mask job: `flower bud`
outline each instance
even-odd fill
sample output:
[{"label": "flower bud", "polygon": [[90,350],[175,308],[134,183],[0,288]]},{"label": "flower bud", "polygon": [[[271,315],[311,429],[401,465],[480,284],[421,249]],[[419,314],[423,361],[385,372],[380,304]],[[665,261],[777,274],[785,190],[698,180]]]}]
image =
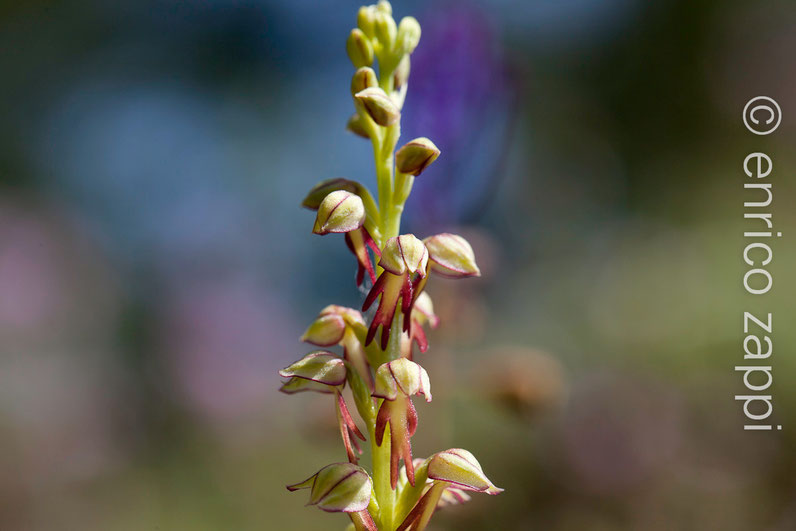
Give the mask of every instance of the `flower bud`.
[{"label": "flower bud", "polygon": [[463,449],[450,449],[433,455],[428,464],[428,475],[429,479],[451,483],[462,489],[471,491],[484,492],[491,495],[498,494],[504,490],[497,487],[487,478],[478,462],[471,452]]},{"label": "flower bud", "polygon": [[346,233],[360,228],[364,223],[366,212],[361,198],[357,195],[344,190],[339,190],[329,194],[320,204],[312,233],[323,235],[330,233]]},{"label": "flower bud", "polygon": [[443,276],[454,278],[460,278],[472,276],[480,276],[480,271],[476,263],[472,247],[462,236],[446,233],[425,238],[424,242],[428,249],[431,270]]},{"label": "flower bud", "polygon": [[364,128],[361,122],[361,117],[356,113],[350,117],[346,125],[346,129],[351,132],[363,138],[370,138],[368,131]]},{"label": "flower bud", "polygon": [[357,25],[368,38],[373,38],[375,34],[374,31],[374,24],[375,8],[372,6],[361,6],[358,12],[357,19]]},{"label": "flower bud", "polygon": [[352,193],[358,193],[360,185],[354,181],[343,178],[334,178],[319,182],[310,190],[308,194],[302,202],[303,207],[313,210],[317,210],[324,199],[331,193],[338,190],[345,190]]},{"label": "flower bud", "polygon": [[412,234],[407,234],[396,237],[390,238],[385,245],[379,262],[379,266],[395,275],[401,275],[408,271],[410,273],[418,272],[421,277],[425,275],[429,256],[424,244]]},{"label": "flower bud", "polygon": [[320,315],[307,329],[301,337],[301,341],[311,343],[320,346],[326,347],[338,344],[342,339],[346,329],[346,323],[342,316],[334,314]]},{"label": "flower bud", "polygon": [[421,324],[425,324],[427,321],[434,329],[439,323],[439,317],[434,312],[433,304],[430,296],[425,291],[420,293],[415,300],[412,313],[413,319],[417,319]]},{"label": "flower bud", "polygon": [[286,486],[291,492],[301,489],[311,489],[309,505],[314,505],[327,512],[339,512],[354,513],[366,510],[370,502],[372,491],[372,481],[365,469],[350,463],[338,463],[329,465],[323,468],[314,475],[301,483]]},{"label": "flower bud", "polygon": [[387,0],[379,0],[378,4],[376,5],[376,9],[379,11],[388,15],[392,15],[392,7],[389,1]]},{"label": "flower bud", "polygon": [[409,341],[402,343],[402,356],[412,360],[413,358],[413,343],[416,343],[421,352],[426,352],[428,348],[428,340],[423,326],[427,323],[434,329],[439,323],[439,319],[434,313],[432,302],[430,296],[424,291],[422,291],[415,297],[411,312],[411,321],[409,327]]},{"label": "flower bud", "polygon": [[287,378],[296,378],[313,381],[328,386],[339,386],[345,384],[347,370],[343,360],[330,352],[322,351],[316,351],[306,355],[302,359],[279,371],[280,376]]},{"label": "flower bud", "polygon": [[419,42],[421,34],[421,29],[417,20],[414,17],[408,16],[401,19],[397,32],[396,50],[399,55],[410,54],[415,50]]},{"label": "flower bud", "polygon": [[351,308],[333,304],[327,306],[320,312],[320,316],[338,316],[342,318],[348,326],[365,326],[365,321],[360,311]]},{"label": "flower bud", "polygon": [[411,62],[408,55],[405,55],[398,64],[393,74],[394,89],[398,90],[406,86],[410,74]]},{"label": "flower bud", "polygon": [[375,87],[370,87],[355,94],[355,98],[362,103],[367,113],[377,124],[385,127],[393,124],[399,120],[400,116],[400,112],[398,108],[392,100],[381,88]]},{"label": "flower bud", "polygon": [[364,66],[359,68],[352,77],[351,84],[351,93],[354,95],[368,88],[374,88],[378,87],[378,79],[373,69],[367,66]]},{"label": "flower bud", "polygon": [[397,33],[397,29],[396,24],[391,14],[377,8],[374,19],[375,24],[374,27],[376,37],[383,47],[388,50],[392,49]]},{"label": "flower bud", "polygon": [[427,166],[436,160],[440,153],[440,151],[429,138],[421,137],[410,141],[399,149],[396,154],[396,169],[402,173],[409,174],[416,176],[421,174]]},{"label": "flower bud", "polygon": [[427,402],[431,401],[430,381],[426,370],[416,363],[404,358],[398,358],[379,367],[376,373],[374,396],[390,400],[395,400],[399,392],[407,397],[419,394],[423,394]]},{"label": "flower bud", "polygon": [[346,49],[349,57],[355,68],[369,66],[373,63],[374,53],[372,45],[367,37],[362,30],[358,28],[352,29],[346,44]]}]

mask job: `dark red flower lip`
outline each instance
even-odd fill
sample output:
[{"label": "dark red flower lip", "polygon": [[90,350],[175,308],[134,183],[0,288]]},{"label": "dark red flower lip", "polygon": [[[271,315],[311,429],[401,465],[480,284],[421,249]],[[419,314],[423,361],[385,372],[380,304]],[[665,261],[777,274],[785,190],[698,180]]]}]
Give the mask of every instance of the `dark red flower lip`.
[{"label": "dark red flower lip", "polygon": [[351,415],[341,393],[337,391],[337,405],[339,417],[340,431],[349,461],[354,464],[358,464],[358,454],[362,454],[362,450],[354,437],[358,438],[365,442],[365,437],[358,428]]},{"label": "dark red flower lip", "polygon": [[398,407],[396,402],[384,400],[377,414],[375,433],[375,441],[380,447],[384,441],[384,436],[387,424],[391,425],[390,450],[390,476],[392,489],[396,489],[399,473],[399,461],[403,458],[408,481],[411,485],[415,486],[414,462],[412,456],[411,437],[415,434],[418,422],[417,413],[411,401],[407,399],[405,409]]},{"label": "dark red flower lip", "polygon": [[356,259],[358,268],[356,276],[356,282],[357,286],[361,286],[364,280],[364,273],[367,271],[372,284],[376,282],[375,268],[368,252],[369,247],[376,257],[381,255],[381,251],[367,230],[364,226],[356,230],[345,234],[345,241],[347,246]]},{"label": "dark red flower lip", "polygon": [[379,277],[368,294],[363,304],[362,310],[366,311],[381,294],[378,307],[368,330],[365,345],[369,345],[375,337],[378,327],[382,326],[382,332],[380,344],[382,350],[387,348],[393,320],[398,303],[399,297],[401,301],[401,310],[403,314],[406,326],[408,326],[413,302],[413,289],[409,274],[405,272],[403,275],[395,275],[385,270]]}]

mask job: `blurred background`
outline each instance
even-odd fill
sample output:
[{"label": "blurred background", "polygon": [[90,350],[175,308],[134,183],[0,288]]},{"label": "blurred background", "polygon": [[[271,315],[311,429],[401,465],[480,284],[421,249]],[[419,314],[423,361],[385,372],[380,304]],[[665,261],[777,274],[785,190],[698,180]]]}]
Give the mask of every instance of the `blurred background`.
[{"label": "blurred background", "polygon": [[[402,140],[428,135],[444,153],[417,181],[404,226],[422,236],[445,230],[464,234],[473,244],[484,276],[454,284],[435,277],[428,287],[442,321],[420,359],[434,383],[434,403],[417,405],[421,423],[413,448],[418,457],[451,447],[470,448],[505,494],[439,512],[436,530],[796,530],[796,402],[793,316],[796,216],[792,206],[796,102],[796,9],[791,1],[591,0],[404,1],[394,2],[395,16],[416,15],[424,31],[413,61]],[[327,396],[281,396],[277,371],[310,350],[296,338],[329,302],[358,306],[353,260],[340,238],[312,236],[313,214],[298,207],[305,192],[320,179],[344,176],[375,186],[369,143],[343,131],[352,109],[344,44],[360,3],[262,0],[29,2],[0,3],[0,530],[213,530],[344,529],[346,518],[303,507],[306,498],[283,489],[343,455]],[[743,158],[752,151],[764,151],[774,158],[774,224],[785,236],[774,243],[773,292],[754,299],[743,290]],[[782,432],[748,433],[734,396],[744,389],[733,367],[742,362],[742,313],[774,312],[774,421]],[[786,118],[773,136],[757,138],[742,127],[741,111],[748,98],[763,94],[778,100]]]}]

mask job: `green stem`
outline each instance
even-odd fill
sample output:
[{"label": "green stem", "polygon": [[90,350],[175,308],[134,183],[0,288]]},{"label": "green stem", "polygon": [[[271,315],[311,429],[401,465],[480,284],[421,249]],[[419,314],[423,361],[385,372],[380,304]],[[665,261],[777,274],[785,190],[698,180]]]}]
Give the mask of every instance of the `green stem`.
[{"label": "green stem", "polygon": [[381,248],[389,237],[386,234],[386,227],[390,214],[389,208],[391,203],[392,189],[393,183],[392,183],[391,160],[386,160],[382,155],[384,142],[382,137],[375,137],[373,140],[373,146],[377,184],[380,220],[381,237],[376,243]]},{"label": "green stem", "polygon": [[365,227],[374,239],[378,240],[382,237],[380,236],[381,224],[381,214],[378,206],[370,191],[364,186],[358,184],[356,192],[362,199],[366,212],[366,219],[364,223]]},{"label": "green stem", "polygon": [[395,206],[400,206],[402,210],[403,205],[408,198],[411,192],[415,177],[410,174],[405,174],[400,172],[396,172],[395,181],[395,191],[393,195],[393,201]]},{"label": "green stem", "polygon": [[383,136],[373,142],[375,159],[377,181],[378,185],[382,240],[379,244],[383,246],[389,238],[398,236],[400,231],[400,212],[396,212],[394,208],[395,181],[394,176],[394,151],[400,132],[400,125],[397,123],[387,128]]},{"label": "green stem", "polygon": [[[392,489],[390,478],[390,469],[392,426],[388,425],[385,431],[381,446],[375,446],[375,421],[373,426],[368,426],[371,431],[371,440],[373,456],[373,472],[374,486],[379,507],[379,516],[382,526],[382,531],[393,531],[395,527],[395,504],[399,491]],[[401,333],[403,318],[401,312],[396,312],[393,319],[390,337],[385,355],[388,361],[398,359],[401,355]],[[382,399],[377,405],[381,408]]]},{"label": "green stem", "polygon": [[394,314],[391,326],[391,331],[388,342],[387,349],[385,353],[387,360],[390,361],[395,360],[401,357],[401,340],[403,335],[402,331],[403,321],[403,315],[399,308]]},{"label": "green stem", "polygon": [[396,505],[397,517],[396,521],[401,522],[405,519],[410,512],[415,506],[421,497],[425,488],[428,477],[427,462],[423,462],[423,464],[415,469],[415,487],[407,483],[402,490],[397,499]]},{"label": "green stem", "polygon": [[379,81],[379,86],[388,94],[392,94],[394,87],[394,74],[397,63],[393,60],[391,61],[387,56],[379,57],[380,70]]},{"label": "green stem", "polygon": [[[376,134],[371,134],[375,163],[380,223],[380,237],[374,237],[378,246],[383,248],[387,240],[400,234],[401,215],[405,198],[405,186],[402,180],[400,189],[396,189],[394,153],[400,133],[400,121],[393,125],[382,129]],[[372,454],[374,493],[379,507],[377,520],[381,531],[395,531],[395,505],[398,492],[392,489],[390,479],[391,435],[390,426],[386,427],[381,447],[375,443],[375,417],[374,422],[368,424]],[[401,357],[400,346],[402,315],[397,311],[392,324],[393,332],[386,350],[382,358],[385,362]],[[392,94],[394,64],[391,68],[382,68],[380,79],[380,87],[388,94]],[[400,194],[402,198],[397,206],[395,194]],[[377,406],[382,406],[380,400]]]},{"label": "green stem", "polygon": [[[373,481],[374,491],[379,507],[378,521],[380,531],[392,531],[394,527],[393,519],[396,492],[392,490],[390,482],[390,455],[391,451],[390,438],[390,426],[386,427],[382,443],[379,447],[375,441],[375,423],[368,426],[371,445],[373,470]],[[378,406],[380,407],[383,400],[379,400]]]}]

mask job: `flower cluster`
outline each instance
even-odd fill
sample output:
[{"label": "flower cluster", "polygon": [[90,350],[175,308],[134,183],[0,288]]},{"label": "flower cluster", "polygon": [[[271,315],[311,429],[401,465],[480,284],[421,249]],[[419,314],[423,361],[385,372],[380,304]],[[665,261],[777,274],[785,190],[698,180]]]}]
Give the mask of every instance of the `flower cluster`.
[{"label": "flower cluster", "polygon": [[[436,508],[468,501],[468,491],[496,494],[502,491],[488,480],[474,456],[466,450],[451,449],[426,459],[413,459],[411,440],[418,427],[418,415],[411,398],[421,394],[428,403],[432,400],[429,373],[415,361],[414,347],[425,353],[429,345],[424,326],[437,327],[438,320],[425,287],[432,273],[453,279],[480,276],[470,244],[459,235],[443,233],[421,239],[412,234],[400,234],[401,215],[415,180],[441,153],[428,138],[415,138],[396,150],[400,129],[401,110],[407,91],[411,55],[420,40],[420,26],[413,17],[405,17],[396,25],[389,2],[381,0],[378,4],[362,7],[345,49],[356,69],[350,85],[355,111],[347,126],[350,131],[372,141],[378,190],[377,201],[364,185],[344,177],[322,181],[310,190],[302,205],[317,212],[312,232],[319,235],[341,233],[357,262],[356,284],[367,291],[361,310],[333,305],[324,308],[300,339],[323,349],[341,347],[342,356],[327,350],[313,351],[280,372],[284,379],[281,390],[289,394],[307,391],[331,394],[348,462],[327,465],[304,482],[287,487],[291,490],[310,488],[310,503],[325,511],[348,513],[354,530],[424,530]],[[345,401],[343,390],[347,385],[366,430],[360,430]],[[371,472],[359,466],[360,442],[370,440]]]}]

